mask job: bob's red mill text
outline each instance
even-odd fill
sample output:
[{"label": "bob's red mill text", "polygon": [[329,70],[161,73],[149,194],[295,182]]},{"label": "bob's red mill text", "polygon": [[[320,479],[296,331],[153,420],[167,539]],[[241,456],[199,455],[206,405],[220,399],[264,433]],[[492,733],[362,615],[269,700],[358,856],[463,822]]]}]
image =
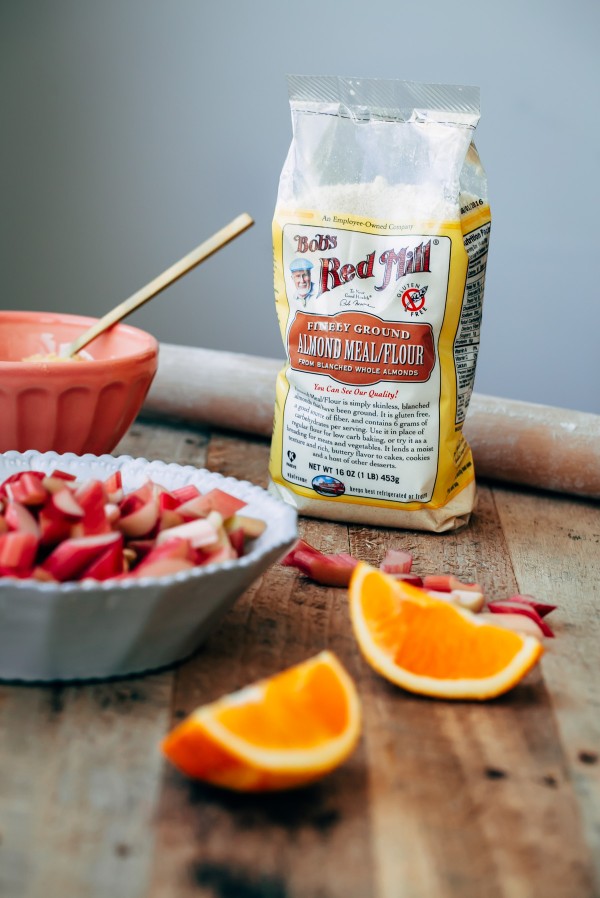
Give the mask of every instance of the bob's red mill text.
[{"label": "bob's red mill text", "polygon": [[478,88],[332,77],[289,76],[288,82],[293,128],[292,142],[281,174],[273,227],[276,308],[288,359],[278,378],[270,464],[271,490],[303,515],[442,532],[466,523],[476,499],[472,453],[461,432],[473,386],[478,349],[490,224],[486,178],[472,139],[479,116]]}]

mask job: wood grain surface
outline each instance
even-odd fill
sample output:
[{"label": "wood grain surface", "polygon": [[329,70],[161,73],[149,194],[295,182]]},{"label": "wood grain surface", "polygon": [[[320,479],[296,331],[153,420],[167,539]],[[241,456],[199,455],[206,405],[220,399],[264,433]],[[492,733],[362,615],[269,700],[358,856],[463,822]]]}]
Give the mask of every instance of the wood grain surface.
[{"label": "wood grain surface", "polygon": [[[411,550],[416,572],[447,571],[479,581],[492,596],[519,590],[555,600],[559,607],[551,618],[558,637],[549,641],[541,665],[508,695],[488,703],[444,702],[412,696],[380,679],[361,659],[349,623],[345,591],[312,585],[293,569],[275,564],[250,587],[193,659],[173,669],[115,682],[57,686],[0,686],[0,898],[448,898],[598,898],[600,894],[600,621],[600,508],[591,501],[481,483],[478,507],[468,528],[444,536],[300,519],[300,534],[324,551],[348,551],[376,565],[389,545]],[[169,728],[200,704],[306,658],[327,647],[336,652],[357,683],[364,709],[364,733],[357,750],[343,766],[312,787],[279,795],[239,796],[189,781],[161,759],[159,741]],[[268,440],[186,425],[146,420],[136,422],[115,452],[193,464],[266,485]]]}]

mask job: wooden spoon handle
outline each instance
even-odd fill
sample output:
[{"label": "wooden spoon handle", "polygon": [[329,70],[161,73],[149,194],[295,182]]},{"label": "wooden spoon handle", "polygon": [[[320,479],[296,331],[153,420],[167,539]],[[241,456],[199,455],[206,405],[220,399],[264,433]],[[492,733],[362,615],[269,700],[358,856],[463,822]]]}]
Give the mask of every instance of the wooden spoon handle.
[{"label": "wooden spoon handle", "polygon": [[155,296],[247,229],[253,224],[253,219],[244,212],[228,224],[127,299],[114,308],[100,319],[90,328],[72,342],[64,354],[68,357],[75,354],[107,329],[140,307]]}]

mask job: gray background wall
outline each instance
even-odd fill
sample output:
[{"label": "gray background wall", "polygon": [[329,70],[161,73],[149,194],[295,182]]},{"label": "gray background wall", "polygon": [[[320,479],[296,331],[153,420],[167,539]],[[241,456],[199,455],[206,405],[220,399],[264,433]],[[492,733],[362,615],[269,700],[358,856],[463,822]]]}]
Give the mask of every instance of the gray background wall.
[{"label": "gray background wall", "polygon": [[600,140],[598,105],[600,6],[597,1],[505,0],[499,3],[332,0],[307,4],[277,0],[249,2],[186,0],[0,0],[0,235],[1,307],[103,314],[239,213],[247,210],[257,221],[254,228],[128,320],[164,341],[278,357],[284,353],[275,318],[272,288],[271,222],[279,173],[291,136],[285,73],[336,74],[478,84],[482,92],[482,119],[475,138],[489,177],[493,220],[477,391],[600,413],[600,299],[597,280]]}]

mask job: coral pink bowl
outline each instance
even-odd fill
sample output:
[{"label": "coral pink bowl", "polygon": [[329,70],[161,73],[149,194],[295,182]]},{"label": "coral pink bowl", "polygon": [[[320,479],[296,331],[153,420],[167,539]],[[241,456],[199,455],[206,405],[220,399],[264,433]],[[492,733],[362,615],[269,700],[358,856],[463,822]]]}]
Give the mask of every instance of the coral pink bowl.
[{"label": "coral pink bowl", "polygon": [[98,319],[66,314],[38,312],[0,311],[0,452],[29,450],[101,454],[111,452],[138,414],[156,371],[158,362],[158,344],[155,338],[142,330],[119,323],[97,338],[82,351],[84,361],[23,361],[27,356],[59,353],[62,345],[69,343]]}]

